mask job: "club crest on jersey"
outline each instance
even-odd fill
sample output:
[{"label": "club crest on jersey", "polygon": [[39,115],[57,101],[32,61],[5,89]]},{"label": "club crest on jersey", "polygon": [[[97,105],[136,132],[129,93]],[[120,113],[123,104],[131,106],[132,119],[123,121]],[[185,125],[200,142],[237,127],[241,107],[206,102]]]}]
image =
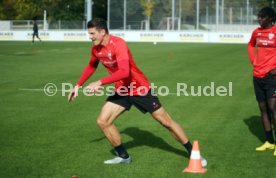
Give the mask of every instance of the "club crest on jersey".
[{"label": "club crest on jersey", "polygon": [[269,40],[272,40],[273,39],[275,35],[273,33],[269,33],[268,36]]}]

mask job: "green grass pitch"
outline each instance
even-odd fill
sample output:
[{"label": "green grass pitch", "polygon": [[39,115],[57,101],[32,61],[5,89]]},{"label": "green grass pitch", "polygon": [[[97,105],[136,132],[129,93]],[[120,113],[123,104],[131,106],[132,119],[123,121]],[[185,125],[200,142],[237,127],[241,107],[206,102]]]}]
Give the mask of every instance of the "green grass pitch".
[{"label": "green grass pitch", "polygon": [[[91,42],[74,42],[70,43],[56,42],[47,42],[31,44],[31,42],[0,42],[0,177],[7,178],[69,178],[73,175],[83,178],[141,178],[161,177],[168,178],[189,177],[228,178],[232,177],[247,178],[271,178],[276,176],[276,160],[272,151],[260,152],[255,152],[255,148],[263,142],[264,136],[258,109],[253,92],[251,67],[247,54],[246,44],[217,44],[171,43],[128,43],[138,65],[147,76],[151,82],[158,86],[167,86],[172,94],[159,97],[163,105],[173,118],[183,126],[190,140],[199,140],[201,154],[208,160],[207,173],[202,175],[181,173],[188,164],[187,154],[183,146],[176,142],[166,129],[151,118],[149,114],[141,114],[134,106],[129,112],[125,112],[115,123],[119,129],[126,147],[133,158],[133,163],[128,165],[104,165],[103,161],[113,157],[112,148],[96,125],[96,118],[106,98],[105,96],[95,96],[89,97],[82,94],[72,103],[67,103],[67,92],[65,97],[60,90],[54,97],[45,95],[42,89],[49,82],[56,84],[59,90],[64,82],[75,84],[89,59]],[[217,86],[227,86],[232,81],[232,96],[175,96],[177,83],[185,83],[189,86],[208,86],[212,82]],[[101,64],[95,74],[89,81],[96,80],[108,74]]]}]

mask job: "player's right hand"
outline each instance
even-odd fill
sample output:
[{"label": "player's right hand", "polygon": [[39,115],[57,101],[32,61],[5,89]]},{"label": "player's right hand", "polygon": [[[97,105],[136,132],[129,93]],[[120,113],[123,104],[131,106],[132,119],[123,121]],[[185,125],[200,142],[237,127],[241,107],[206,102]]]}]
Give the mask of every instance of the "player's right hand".
[{"label": "player's right hand", "polygon": [[68,102],[70,102],[74,100],[78,95],[78,92],[79,86],[75,86],[70,92],[68,96]]}]

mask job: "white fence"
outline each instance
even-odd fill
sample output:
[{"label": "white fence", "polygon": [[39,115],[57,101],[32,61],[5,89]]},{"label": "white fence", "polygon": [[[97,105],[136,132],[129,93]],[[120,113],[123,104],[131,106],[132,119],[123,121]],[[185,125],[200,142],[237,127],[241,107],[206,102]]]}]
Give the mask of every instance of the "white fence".
[{"label": "white fence", "polygon": [[[186,42],[209,43],[247,43],[250,38],[250,33],[217,32],[193,31],[177,31],[173,32],[159,31],[110,31],[111,34],[118,36],[124,39],[129,42]],[[39,34],[40,38],[44,41],[90,41],[87,31],[40,31]],[[32,31],[0,31],[0,41],[32,41]]]}]

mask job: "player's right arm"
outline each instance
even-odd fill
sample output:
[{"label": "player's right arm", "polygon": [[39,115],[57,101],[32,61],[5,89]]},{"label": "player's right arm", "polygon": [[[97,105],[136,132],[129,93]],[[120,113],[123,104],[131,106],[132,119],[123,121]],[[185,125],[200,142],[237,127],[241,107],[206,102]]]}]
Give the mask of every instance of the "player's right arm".
[{"label": "player's right arm", "polygon": [[81,75],[79,80],[76,85],[70,92],[68,96],[68,102],[74,101],[73,100],[74,98],[78,96],[78,92],[79,88],[83,85],[83,82],[84,84],[86,80],[87,81],[90,76],[94,73],[98,65],[99,61],[93,54],[93,52],[89,63],[84,69]]},{"label": "player's right arm", "polygon": [[253,31],[252,35],[247,47],[248,51],[248,53],[251,64],[254,64],[254,62],[256,55],[256,34],[255,32],[257,31]]}]

